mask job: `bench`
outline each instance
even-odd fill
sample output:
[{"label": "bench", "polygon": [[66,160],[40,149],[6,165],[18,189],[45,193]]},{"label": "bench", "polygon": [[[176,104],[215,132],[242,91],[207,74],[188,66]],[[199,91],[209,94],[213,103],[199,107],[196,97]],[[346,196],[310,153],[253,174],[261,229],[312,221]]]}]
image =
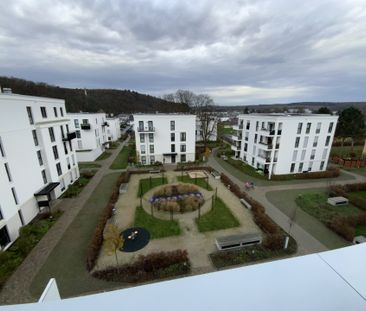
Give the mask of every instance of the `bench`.
[{"label": "bench", "polygon": [[240,203],[248,209],[251,210],[252,208],[252,207],[245,199],[241,198],[240,201]]},{"label": "bench", "polygon": [[219,237],[217,238],[215,243],[218,250],[225,250],[232,249],[241,248],[258,244],[262,244],[262,236],[258,233],[249,233],[247,234],[242,234],[234,235],[223,237]]},{"label": "bench", "polygon": [[159,173],[162,171],[159,169],[153,169],[149,171],[149,173],[153,174],[156,173],[154,174]]}]

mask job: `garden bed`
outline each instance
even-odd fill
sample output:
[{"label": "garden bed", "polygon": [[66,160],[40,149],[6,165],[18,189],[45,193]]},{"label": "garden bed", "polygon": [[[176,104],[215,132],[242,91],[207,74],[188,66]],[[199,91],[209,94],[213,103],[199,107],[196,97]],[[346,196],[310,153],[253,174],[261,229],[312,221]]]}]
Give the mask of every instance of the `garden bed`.
[{"label": "garden bed", "polygon": [[96,172],[96,170],[91,170],[87,171],[81,172],[79,179],[77,180],[71,185],[68,188],[61,198],[70,198],[78,196],[79,194],[89,182],[92,179]]}]

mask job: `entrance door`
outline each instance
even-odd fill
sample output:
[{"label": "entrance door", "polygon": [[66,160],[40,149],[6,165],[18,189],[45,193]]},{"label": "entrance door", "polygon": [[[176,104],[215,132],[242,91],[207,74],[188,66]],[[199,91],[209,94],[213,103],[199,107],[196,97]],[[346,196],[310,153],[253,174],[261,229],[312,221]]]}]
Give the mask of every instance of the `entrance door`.
[{"label": "entrance door", "polygon": [[175,163],[176,161],[176,157],[177,156],[173,155],[171,157],[171,163]]}]

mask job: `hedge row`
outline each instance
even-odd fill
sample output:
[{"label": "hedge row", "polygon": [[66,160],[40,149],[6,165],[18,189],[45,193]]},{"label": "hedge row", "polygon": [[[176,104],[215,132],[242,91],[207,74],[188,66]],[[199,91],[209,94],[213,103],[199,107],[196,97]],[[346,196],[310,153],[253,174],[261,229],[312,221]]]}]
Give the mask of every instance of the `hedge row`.
[{"label": "hedge row", "polygon": [[97,225],[93,236],[90,244],[87,251],[86,262],[87,270],[91,271],[95,265],[101,248],[103,243],[103,232],[106,224],[108,220],[112,215],[115,204],[119,197],[119,188],[121,184],[129,182],[131,174],[141,174],[148,173],[148,170],[134,170],[132,171],[126,171],[121,173],[113,190],[109,200],[102,212]]},{"label": "hedge row", "polygon": [[307,179],[328,178],[334,178],[339,176],[341,171],[337,168],[329,168],[329,169],[325,171],[313,172],[294,174],[278,175],[274,175],[270,178],[273,180],[277,180],[300,179]]},{"label": "hedge row", "polygon": [[180,165],[174,170],[177,171],[182,171],[199,170],[204,170],[210,173],[213,171],[213,168],[209,166],[197,166],[196,164],[192,163],[193,164],[184,165]]},{"label": "hedge row", "polygon": [[328,225],[330,229],[331,229],[348,241],[352,242],[355,234],[355,227],[359,225],[366,225],[366,214],[361,214],[363,215],[357,215],[345,217],[337,217],[332,220]]},{"label": "hedge row", "polygon": [[232,181],[229,177],[224,174],[221,174],[221,180],[224,184],[232,192],[240,199],[242,198],[248,202],[252,207],[253,217],[256,224],[265,232],[266,236],[263,242],[264,246],[272,250],[277,250],[283,248],[284,236],[282,230],[270,217],[266,214],[265,209],[262,204],[255,200],[251,197],[245,192],[240,190],[240,187]]},{"label": "hedge row", "polygon": [[92,275],[97,278],[109,281],[120,282],[130,282],[130,283],[146,281],[159,278],[163,278],[186,274],[190,272],[190,263],[188,258],[188,254],[186,250],[174,250],[176,251],[151,253],[145,256],[141,254],[136,261],[130,264],[126,264],[116,267],[110,267],[103,270],[95,271]]},{"label": "hedge row", "polygon": [[366,212],[366,199],[359,197],[354,196],[350,196],[349,193],[360,191],[366,191],[366,183],[354,183],[356,184],[337,185],[331,186],[330,189],[330,195],[333,196],[342,196],[348,198],[350,203],[351,203],[359,208],[365,210]]}]

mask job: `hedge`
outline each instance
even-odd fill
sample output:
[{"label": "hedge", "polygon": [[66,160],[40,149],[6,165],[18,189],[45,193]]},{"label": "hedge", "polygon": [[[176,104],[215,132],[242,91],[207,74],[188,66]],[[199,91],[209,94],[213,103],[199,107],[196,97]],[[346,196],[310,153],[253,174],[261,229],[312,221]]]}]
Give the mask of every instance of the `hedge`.
[{"label": "hedge", "polygon": [[361,209],[366,211],[366,200],[362,198],[352,196],[348,195],[352,192],[362,191],[366,191],[366,183],[353,183],[355,184],[338,185],[330,186],[330,195],[333,196],[342,196],[348,198],[350,203],[351,203]]},{"label": "hedge", "polygon": [[272,175],[271,179],[276,181],[292,179],[307,179],[328,178],[334,178],[339,176],[341,171],[337,168],[331,168],[325,171],[313,172],[295,174],[276,175]]},{"label": "hedge", "polygon": [[366,214],[361,214],[363,215],[357,215],[345,217],[335,217],[327,226],[348,241],[352,242],[355,234],[355,227],[359,225],[366,225]]},{"label": "hedge", "polygon": [[136,261],[132,263],[123,265],[116,267],[111,267],[101,270],[96,271],[92,274],[94,277],[108,281],[121,282],[127,282],[132,283],[146,281],[159,278],[163,278],[186,274],[190,272],[190,263],[188,258],[188,254],[186,250],[174,250],[176,251],[151,253],[147,255],[140,255]]}]

